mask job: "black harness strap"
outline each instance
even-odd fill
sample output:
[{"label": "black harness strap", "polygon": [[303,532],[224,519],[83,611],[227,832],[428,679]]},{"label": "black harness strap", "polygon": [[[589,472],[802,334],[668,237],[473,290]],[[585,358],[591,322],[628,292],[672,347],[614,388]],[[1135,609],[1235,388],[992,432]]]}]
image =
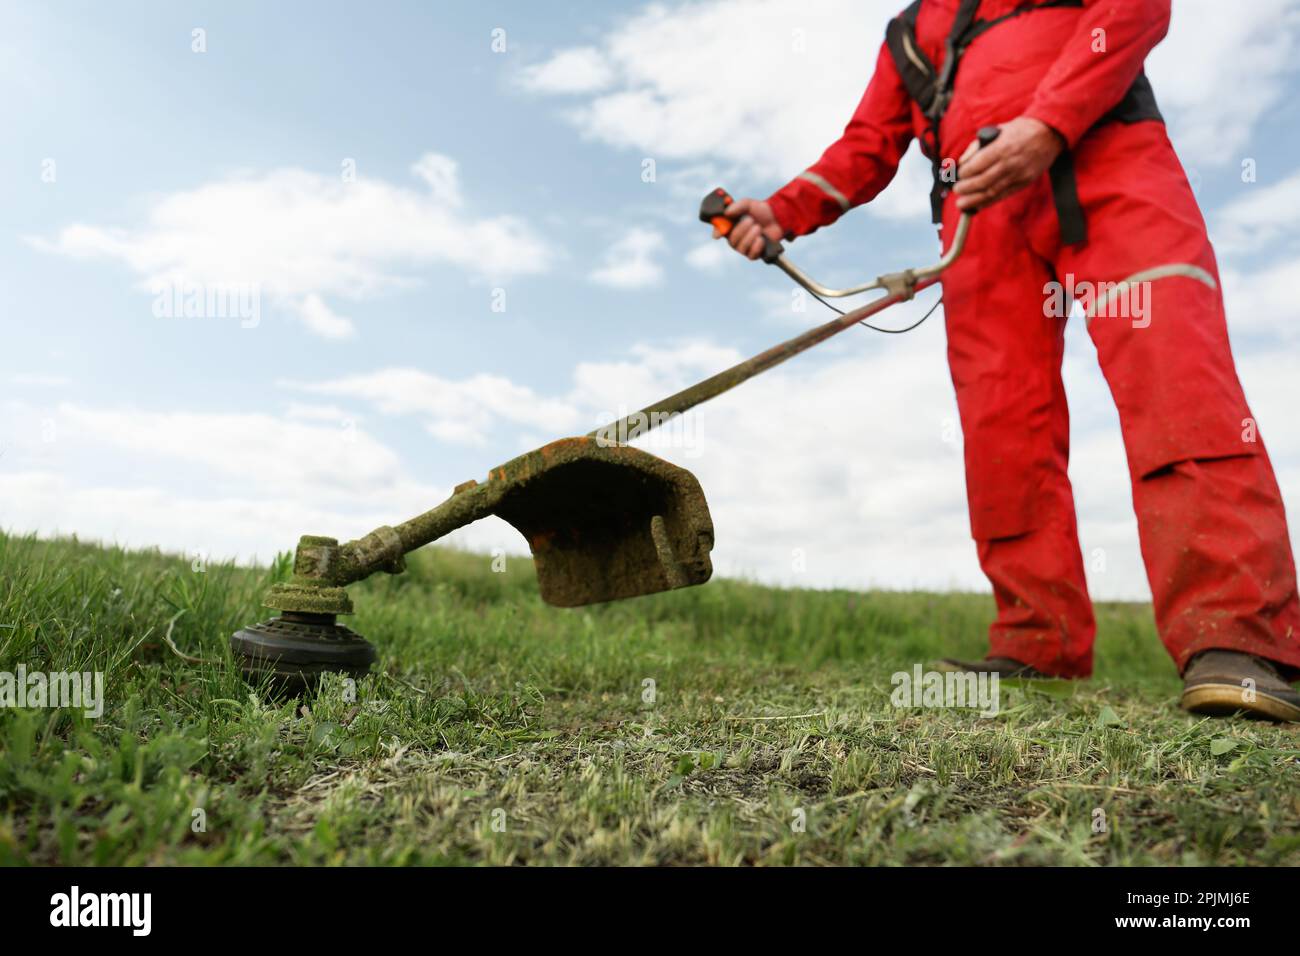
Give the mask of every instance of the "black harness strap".
[{"label": "black harness strap", "polygon": [[[921,138],[922,151],[931,159],[934,182],[931,192],[932,222],[941,223],[944,198],[949,185],[943,178],[943,163],[939,147],[939,127],[951,101],[960,59],[972,41],[996,25],[1029,12],[1050,8],[1083,8],[1084,0],[1044,0],[1023,3],[1005,15],[986,20],[976,19],[980,0],[962,0],[946,42],[942,66],[937,70],[916,41],[916,24],[922,0],[915,0],[899,16],[890,21],[886,33],[886,43],[907,91],[927,119],[927,127]],[[1048,170],[1063,243],[1069,245],[1086,241],[1086,222],[1078,196],[1072,154],[1065,149]],[[1150,82],[1142,71],[1119,103],[1098,121],[1097,126],[1113,121],[1129,123],[1152,119],[1163,121]]]},{"label": "black harness strap", "polygon": [[1049,169],[1048,173],[1058,220],[1062,245],[1071,245],[1086,241],[1087,235],[1086,222],[1078,195],[1072,153],[1068,148],[1062,151]]},{"label": "black harness strap", "polygon": [[1145,120],[1157,120],[1163,122],[1163,116],[1157,105],[1152,86],[1143,69],[1139,74],[1120,102],[1100,119],[1097,125],[1115,121],[1129,124]]},{"label": "black harness strap", "polygon": [[[1072,152],[1064,149],[1048,170],[1059,224],[1061,240],[1064,245],[1071,245],[1087,241],[1086,221],[1079,199]],[[1152,87],[1143,70],[1139,75],[1119,103],[1100,118],[1093,128],[1112,122],[1133,123],[1145,120],[1164,121],[1156,103]]]},{"label": "black harness strap", "polygon": [[916,20],[922,0],[915,0],[902,14],[889,22],[886,33],[886,42],[908,93],[920,106],[923,112],[928,112],[934,95],[936,70],[933,64],[915,41]]},{"label": "black harness strap", "polygon": [[920,138],[923,155],[931,160],[933,183],[930,196],[933,221],[937,223],[942,207],[944,184],[938,137],[938,120],[934,118],[936,97],[938,93],[938,71],[916,41],[916,23],[922,0],[915,0],[899,16],[891,20],[886,30],[886,43],[906,89],[928,120],[927,126]]},{"label": "black harness strap", "polygon": [[947,110],[952,96],[958,64],[969,42],[967,35],[975,24],[975,15],[982,0],[961,0],[945,45],[945,53],[936,84],[936,97],[931,106],[932,119],[936,124]]}]

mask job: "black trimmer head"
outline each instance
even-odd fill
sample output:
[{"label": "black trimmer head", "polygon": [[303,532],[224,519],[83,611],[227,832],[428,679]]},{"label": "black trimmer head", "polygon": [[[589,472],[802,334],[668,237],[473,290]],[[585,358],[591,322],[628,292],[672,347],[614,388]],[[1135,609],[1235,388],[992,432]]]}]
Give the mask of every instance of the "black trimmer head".
[{"label": "black trimmer head", "polygon": [[269,677],[273,690],[291,695],[301,693],[314,687],[322,673],[341,672],[355,678],[364,677],[376,656],[375,648],[360,635],[337,622],[335,615],[287,612],[278,617],[240,629],[230,637],[231,648],[246,679],[255,684]]}]

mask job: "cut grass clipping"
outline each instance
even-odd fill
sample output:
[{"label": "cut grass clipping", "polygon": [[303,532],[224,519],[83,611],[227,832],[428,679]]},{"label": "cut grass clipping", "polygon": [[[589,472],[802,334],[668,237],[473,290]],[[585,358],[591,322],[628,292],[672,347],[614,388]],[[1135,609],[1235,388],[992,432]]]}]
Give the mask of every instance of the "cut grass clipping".
[{"label": "cut grass clipping", "polygon": [[996,718],[965,709],[893,707],[891,675],[948,654],[980,656],[992,599],[981,595],[784,590],[731,581],[612,605],[563,612],[540,603],[527,558],[510,559],[503,574],[486,557],[430,548],[413,555],[407,574],[356,585],[354,627],[380,648],[374,674],[354,685],[333,677],[305,701],[268,702],[240,680],[226,645],[232,629],[266,616],[258,600],[269,583],[288,577],[287,556],[266,570],[200,564],[161,554],[0,536],[0,671],[103,671],[107,704],[98,720],[73,710],[0,708],[0,862],[38,864],[1231,864],[1300,863],[1300,751],[1294,730],[1265,724],[1191,717],[1175,709],[1179,685],[1143,605],[1100,606],[1097,674],[1091,682],[1044,687],[1004,684]]}]

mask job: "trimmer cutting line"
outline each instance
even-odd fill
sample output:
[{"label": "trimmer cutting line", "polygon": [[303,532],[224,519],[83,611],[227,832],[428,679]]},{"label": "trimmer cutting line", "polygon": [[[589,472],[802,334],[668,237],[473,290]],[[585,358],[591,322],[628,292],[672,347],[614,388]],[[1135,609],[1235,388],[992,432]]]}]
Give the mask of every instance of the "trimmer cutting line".
[{"label": "trimmer cutting line", "polygon": [[[962,214],[947,252],[932,266],[883,275],[866,285],[834,290],[814,281],[786,258],[781,242],[767,239],[762,257],[820,299],[840,298],[881,289],[884,295],[586,436],[560,439],[491,470],[483,483],[471,480],[456,487],[448,501],[395,527],[385,526],[344,545],[331,537],[304,535],[297,544],[291,581],[271,587],[262,604],[281,612],[279,617],[240,629],[230,637],[231,649],[245,675],[254,683],[268,678],[278,690],[294,692],[311,687],[323,672],[338,671],[360,677],[377,656],[372,644],[336,620],[354,609],[345,587],[380,571],[395,574],[405,570],[404,555],[480,518],[495,514],[519,530],[530,544],[542,599],[554,606],[575,607],[705,583],[712,574],[713,525],[702,489],[691,472],[623,443],[769,369],[933,285],[963,252],[973,213]],[[717,188],[701,203],[700,218],[726,235],[735,224],[724,213],[732,198]],[[979,131],[980,146],[993,141],[999,131],[993,126]]]}]

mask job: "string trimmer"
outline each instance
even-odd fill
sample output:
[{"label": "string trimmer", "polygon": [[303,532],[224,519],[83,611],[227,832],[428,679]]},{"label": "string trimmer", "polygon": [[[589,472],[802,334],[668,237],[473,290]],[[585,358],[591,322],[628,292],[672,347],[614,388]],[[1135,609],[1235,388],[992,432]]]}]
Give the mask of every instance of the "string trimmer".
[{"label": "string trimmer", "polygon": [[[813,281],[785,257],[782,243],[768,239],[762,257],[819,298],[839,298],[880,289],[883,295],[688,388],[581,437],[560,439],[491,470],[483,483],[472,480],[456,487],[447,501],[399,525],[382,527],[343,545],[336,538],[308,535],[298,541],[291,580],[271,587],[262,603],[281,614],[233,633],[230,646],[245,675],[256,681],[268,675],[282,688],[297,690],[311,685],[322,672],[341,671],[357,677],[367,672],[376,655],[372,644],[336,620],[354,609],[345,587],[378,572],[397,574],[405,569],[404,555],[490,514],[516,527],[530,545],[542,599],[553,606],[575,607],[705,583],[712,576],[713,527],[705,497],[693,473],[625,443],[933,285],[962,253],[972,219],[969,213],[961,216],[947,252],[933,266],[882,275],[868,284],[836,290]],[[719,188],[702,201],[699,217],[726,235],[734,223],[724,215],[731,198]],[[993,138],[981,130],[982,144]]]}]

